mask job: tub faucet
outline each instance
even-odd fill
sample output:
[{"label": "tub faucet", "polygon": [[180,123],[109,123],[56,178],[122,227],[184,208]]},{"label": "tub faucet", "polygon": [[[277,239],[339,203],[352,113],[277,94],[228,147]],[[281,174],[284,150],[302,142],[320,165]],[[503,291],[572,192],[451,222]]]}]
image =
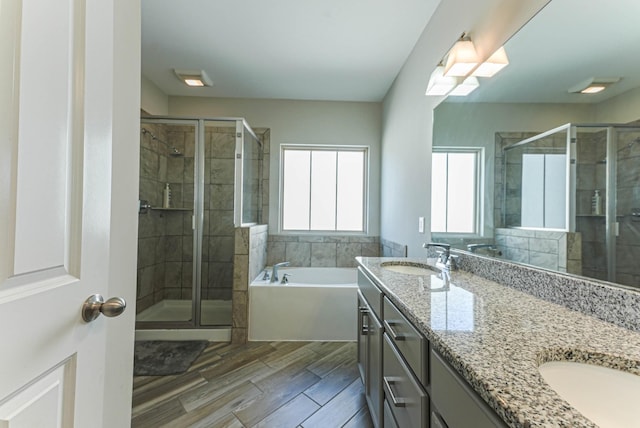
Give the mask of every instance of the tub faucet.
[{"label": "tub faucet", "polygon": [[276,283],[279,281],[278,274],[278,268],[288,266],[290,265],[290,262],[284,262],[278,263],[273,265],[271,277],[270,282],[272,283]]}]

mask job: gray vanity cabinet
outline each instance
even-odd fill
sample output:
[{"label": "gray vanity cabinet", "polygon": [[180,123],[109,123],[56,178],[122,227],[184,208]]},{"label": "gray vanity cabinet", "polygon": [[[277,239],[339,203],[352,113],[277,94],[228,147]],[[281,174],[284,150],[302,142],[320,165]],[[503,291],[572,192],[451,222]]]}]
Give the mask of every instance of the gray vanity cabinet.
[{"label": "gray vanity cabinet", "polygon": [[367,402],[373,423],[376,428],[506,428],[506,424],[477,394],[467,383],[430,345],[426,338],[384,294],[362,269],[358,267],[358,364],[364,385]]},{"label": "gray vanity cabinet", "polygon": [[507,426],[495,412],[481,399],[452,367],[436,352],[432,350],[430,354],[430,362],[431,398],[433,405],[431,417],[431,423],[432,427],[454,428],[458,427],[491,428],[506,428]]},{"label": "gray vanity cabinet", "polygon": [[383,399],[382,376],[382,346],[383,330],[381,320],[381,311],[382,293],[375,284],[369,280],[363,272],[359,269],[358,274],[359,291],[358,296],[358,365],[365,390],[365,395],[374,427],[383,428]]}]

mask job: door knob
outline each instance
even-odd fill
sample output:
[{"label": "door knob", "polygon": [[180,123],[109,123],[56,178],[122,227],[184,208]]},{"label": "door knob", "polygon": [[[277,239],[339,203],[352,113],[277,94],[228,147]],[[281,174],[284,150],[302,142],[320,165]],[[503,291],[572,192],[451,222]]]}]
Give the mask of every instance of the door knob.
[{"label": "door knob", "polygon": [[85,301],[82,308],[82,317],[85,322],[90,322],[96,319],[101,313],[107,317],[116,317],[123,313],[126,308],[126,302],[123,298],[117,297],[110,298],[105,302],[103,297],[99,294],[94,294]]}]

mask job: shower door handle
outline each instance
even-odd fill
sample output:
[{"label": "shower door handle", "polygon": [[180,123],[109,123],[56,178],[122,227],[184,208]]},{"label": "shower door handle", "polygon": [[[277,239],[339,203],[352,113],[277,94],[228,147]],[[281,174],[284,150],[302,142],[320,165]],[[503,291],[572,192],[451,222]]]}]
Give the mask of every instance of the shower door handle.
[{"label": "shower door handle", "polygon": [[95,294],[86,299],[82,307],[82,317],[85,322],[93,322],[101,313],[107,317],[116,317],[123,313],[126,308],[126,302],[123,298],[117,297],[112,297],[105,302],[103,297],[99,294]]}]

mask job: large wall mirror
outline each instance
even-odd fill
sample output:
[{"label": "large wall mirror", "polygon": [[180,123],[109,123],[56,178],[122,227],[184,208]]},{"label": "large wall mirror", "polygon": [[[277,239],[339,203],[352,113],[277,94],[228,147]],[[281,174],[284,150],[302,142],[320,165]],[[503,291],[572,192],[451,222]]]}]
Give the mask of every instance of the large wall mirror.
[{"label": "large wall mirror", "polygon": [[[432,230],[433,241],[447,242],[458,248],[536,266],[640,288],[640,127],[640,32],[637,21],[640,11],[638,0],[619,0],[605,4],[598,0],[553,0],[506,43],[510,65],[492,78],[481,79],[479,89],[464,97],[448,97],[434,110],[434,151],[434,171],[448,171],[449,177],[434,177],[434,195],[432,216],[440,222]],[[455,160],[459,153],[475,153],[477,174],[456,174]],[[573,92],[590,80],[608,82],[604,91],[591,94]],[[457,186],[466,186],[463,191],[453,189]],[[464,208],[455,208],[464,200]]]}]

